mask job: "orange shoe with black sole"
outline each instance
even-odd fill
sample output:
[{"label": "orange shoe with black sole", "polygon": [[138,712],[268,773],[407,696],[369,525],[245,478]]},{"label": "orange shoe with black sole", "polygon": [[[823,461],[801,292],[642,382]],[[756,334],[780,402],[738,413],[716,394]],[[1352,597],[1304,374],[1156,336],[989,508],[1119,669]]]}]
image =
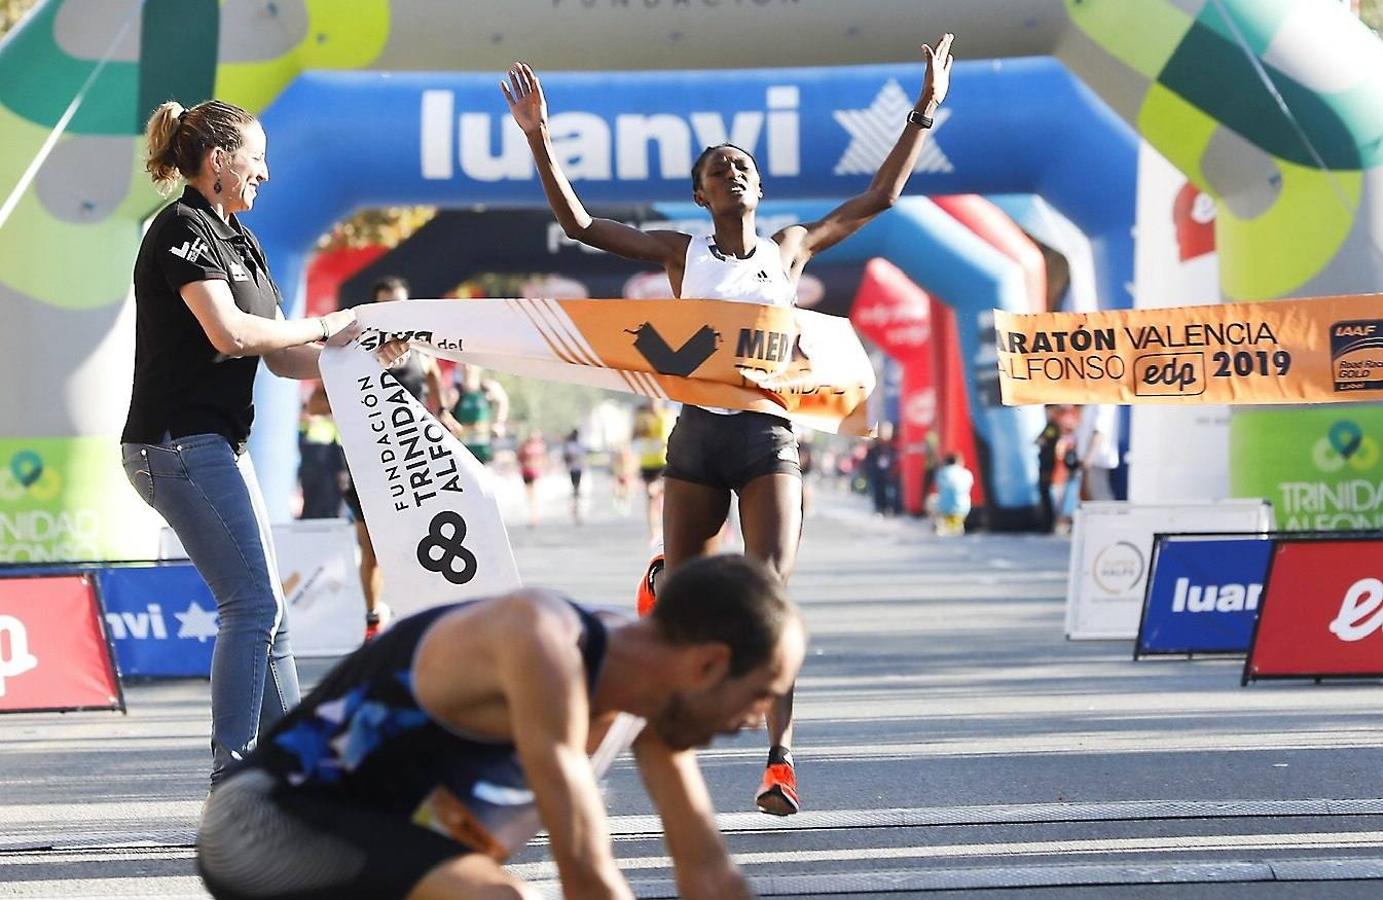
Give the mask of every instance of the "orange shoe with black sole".
[{"label": "orange shoe with black sole", "polygon": [[660,545],[655,550],[637,590],[636,597],[636,608],[638,617],[645,617],[651,614],[656,603],[656,581],[665,568],[665,559]]},{"label": "orange shoe with black sole", "polygon": [[784,751],[771,754],[756,800],[756,807],[764,813],[777,816],[787,816],[795,814],[800,811],[800,801],[797,790],[797,783],[791,753]]}]

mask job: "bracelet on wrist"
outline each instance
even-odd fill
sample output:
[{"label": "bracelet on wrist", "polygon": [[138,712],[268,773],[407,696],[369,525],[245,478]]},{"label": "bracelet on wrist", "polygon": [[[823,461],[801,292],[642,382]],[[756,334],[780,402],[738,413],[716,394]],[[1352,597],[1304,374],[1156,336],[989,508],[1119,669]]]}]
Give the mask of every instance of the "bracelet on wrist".
[{"label": "bracelet on wrist", "polygon": [[933,124],[933,118],[925,113],[921,110],[914,108],[907,113],[906,123],[916,125],[925,130],[931,128]]},{"label": "bracelet on wrist", "polygon": [[319,317],[318,321],[320,324],[322,332],[321,340],[324,342],[330,338],[330,332],[328,324],[325,317]]}]

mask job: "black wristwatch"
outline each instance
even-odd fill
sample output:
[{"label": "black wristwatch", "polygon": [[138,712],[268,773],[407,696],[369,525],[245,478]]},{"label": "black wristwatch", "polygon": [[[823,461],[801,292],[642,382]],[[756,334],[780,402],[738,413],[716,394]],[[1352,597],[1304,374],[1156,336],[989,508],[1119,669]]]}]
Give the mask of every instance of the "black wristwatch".
[{"label": "black wristwatch", "polygon": [[913,108],[907,115],[906,119],[907,123],[917,125],[923,129],[929,129],[933,124],[933,118],[925,114],[920,110]]}]

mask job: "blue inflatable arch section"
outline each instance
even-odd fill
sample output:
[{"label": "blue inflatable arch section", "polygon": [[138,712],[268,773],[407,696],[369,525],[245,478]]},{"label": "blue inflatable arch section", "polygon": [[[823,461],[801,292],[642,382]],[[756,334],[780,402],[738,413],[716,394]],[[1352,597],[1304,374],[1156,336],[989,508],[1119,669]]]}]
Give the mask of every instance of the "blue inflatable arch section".
[{"label": "blue inflatable arch section", "polygon": [[[892,142],[918,88],[922,67],[888,65],[846,68],[601,74],[543,73],[555,145],[582,199],[592,205],[687,201],[691,161],[704,145],[730,139],[756,154],[771,201],[841,198],[863,191]],[[302,75],[264,112],[272,179],[250,219],[288,296],[300,298],[305,264],[320,234],[358,208],[409,203],[456,206],[545,206],[523,139],[510,121],[495,74],[315,72]],[[1090,236],[1101,307],[1130,307],[1137,138],[1097,97],[1053,59],[957,63],[951,93],[909,187],[911,194],[1036,193]],[[838,258],[883,255],[957,308],[964,351],[974,367],[985,357],[981,317],[992,307],[1021,308],[996,253],[959,236],[958,225],[929,204],[904,204],[837,249]],[[294,384],[265,377],[257,387],[258,420],[253,449],[272,516],[285,518],[295,478],[297,394]],[[1032,411],[976,406],[977,422],[991,450],[997,506],[1016,508],[1036,503],[1030,448]],[[804,218],[831,203],[802,204]]]}]

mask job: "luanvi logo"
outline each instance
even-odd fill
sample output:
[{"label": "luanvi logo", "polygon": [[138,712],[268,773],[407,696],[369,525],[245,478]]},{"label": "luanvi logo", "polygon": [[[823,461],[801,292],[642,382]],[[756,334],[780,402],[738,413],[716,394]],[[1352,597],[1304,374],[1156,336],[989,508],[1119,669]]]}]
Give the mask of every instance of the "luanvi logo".
[{"label": "luanvi logo", "polygon": [[[771,84],[764,89],[763,109],[692,111],[684,115],[668,110],[616,113],[575,110],[553,113],[548,126],[564,162],[564,170],[572,181],[644,181],[652,178],[684,180],[692,165],[696,149],[730,142],[755,154],[767,176],[796,176],[800,174],[799,86]],[[420,107],[421,174],[427,179],[452,179],[458,165],[463,176],[482,182],[529,180],[536,176],[526,139],[510,115],[497,116],[484,112],[456,112],[456,95],[450,90],[423,90]],[[650,169],[650,157],[659,164],[656,173]]]},{"label": "luanvi logo", "polygon": [[1257,609],[1262,592],[1262,585],[1257,583],[1193,584],[1190,579],[1184,577],[1176,579],[1172,609],[1174,613],[1233,612]]},{"label": "luanvi logo", "polygon": [[626,333],[635,335],[634,347],[653,367],[659,374],[686,377],[690,375],[715,353],[721,336],[709,325],[704,325],[676,349],[672,348],[652,324],[647,322],[636,329],[626,329]]}]

